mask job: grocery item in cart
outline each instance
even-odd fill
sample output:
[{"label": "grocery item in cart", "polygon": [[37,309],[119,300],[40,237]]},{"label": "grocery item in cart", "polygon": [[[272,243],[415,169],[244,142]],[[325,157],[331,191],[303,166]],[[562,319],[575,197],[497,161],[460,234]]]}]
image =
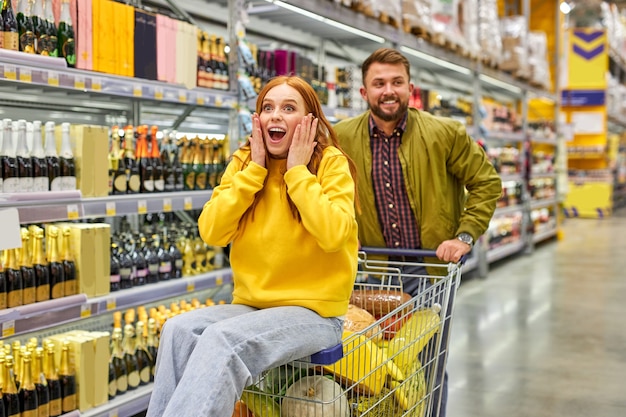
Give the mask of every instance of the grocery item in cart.
[{"label": "grocery item in cart", "polygon": [[318,416],[341,417],[350,417],[348,401],[341,386],[332,380],[324,376],[318,375],[314,375],[299,379],[288,388],[281,407],[281,417],[311,417]]}]

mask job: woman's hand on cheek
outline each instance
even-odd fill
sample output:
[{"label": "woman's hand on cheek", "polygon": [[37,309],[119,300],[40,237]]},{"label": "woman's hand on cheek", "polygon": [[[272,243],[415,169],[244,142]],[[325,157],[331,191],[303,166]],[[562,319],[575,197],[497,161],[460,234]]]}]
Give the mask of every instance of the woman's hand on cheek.
[{"label": "woman's hand on cheek", "polygon": [[313,151],[317,143],[315,140],[317,131],[318,119],[313,117],[310,113],[303,118],[301,123],[296,127],[290,147],[287,159],[287,169],[290,169],[295,166],[308,164],[313,153]]},{"label": "woman's hand on cheek", "polygon": [[252,130],[252,134],[250,138],[251,156],[252,161],[256,163],[261,166],[265,167],[265,156],[266,152],[264,142],[259,115],[255,112],[252,116],[253,125]]}]

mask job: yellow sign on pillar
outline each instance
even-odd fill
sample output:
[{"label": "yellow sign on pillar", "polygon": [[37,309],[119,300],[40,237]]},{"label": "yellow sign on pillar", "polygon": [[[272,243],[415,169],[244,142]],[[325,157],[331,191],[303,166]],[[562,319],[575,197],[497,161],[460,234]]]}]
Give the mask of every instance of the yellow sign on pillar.
[{"label": "yellow sign on pillar", "polygon": [[607,88],[606,72],[608,68],[608,50],[607,35],[605,29],[589,28],[573,28],[569,30],[568,77],[568,81],[565,87],[568,90],[596,90]]}]

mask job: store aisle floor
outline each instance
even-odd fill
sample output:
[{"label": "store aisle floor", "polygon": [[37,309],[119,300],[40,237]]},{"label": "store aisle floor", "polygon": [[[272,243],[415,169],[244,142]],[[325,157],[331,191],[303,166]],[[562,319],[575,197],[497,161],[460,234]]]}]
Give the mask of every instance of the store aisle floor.
[{"label": "store aisle floor", "polygon": [[566,219],[563,225],[564,239],[539,245],[532,256],[521,254],[492,266],[486,279],[468,277],[459,288],[453,321],[448,370],[450,378],[448,416],[453,417],[622,417],[626,416],[626,210],[621,210],[608,219]]}]

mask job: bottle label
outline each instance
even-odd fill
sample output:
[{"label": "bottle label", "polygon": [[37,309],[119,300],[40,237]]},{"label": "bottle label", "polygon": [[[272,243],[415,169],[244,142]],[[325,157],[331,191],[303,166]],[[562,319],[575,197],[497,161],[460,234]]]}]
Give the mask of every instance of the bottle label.
[{"label": "bottle label", "polygon": [[38,409],[38,413],[37,417],[48,417],[50,416],[49,409],[49,404],[50,403],[46,402],[43,404],[40,403]]},{"label": "bottle label", "polygon": [[206,189],[207,181],[207,177],[206,173],[202,172],[196,175],[195,184],[195,188],[200,190],[204,190]]},{"label": "bottle label", "polygon": [[49,179],[46,177],[37,177],[33,178],[33,191],[36,192],[44,192],[49,190]]},{"label": "bottle label", "polygon": [[112,381],[108,383],[108,389],[109,397],[111,398],[115,397],[117,393],[117,385],[115,380]]},{"label": "bottle label", "polygon": [[127,179],[125,175],[118,175],[114,180],[113,184],[114,188],[115,191],[121,193],[126,193],[127,189]]},{"label": "bottle label", "polygon": [[118,378],[117,379],[116,383],[117,389],[118,394],[122,394],[126,392],[128,388],[128,377],[125,375],[123,375]]},{"label": "bottle label", "polygon": [[48,44],[49,50],[49,56],[56,57],[58,56],[58,39],[56,35],[50,35]]},{"label": "bottle label", "polygon": [[54,284],[52,288],[52,299],[56,299],[61,298],[64,296],[64,285],[63,281],[58,283]]},{"label": "bottle label", "polygon": [[143,368],[140,373],[140,378],[142,382],[142,383],[146,383],[150,381],[150,374],[151,370],[149,366],[147,366]]},{"label": "bottle label", "polygon": [[162,262],[159,267],[158,269],[159,273],[167,273],[171,272],[171,262]]},{"label": "bottle label", "polygon": [[4,32],[4,49],[12,50],[17,51],[19,50],[19,34],[16,32]]},{"label": "bottle label", "polygon": [[113,283],[119,283],[121,279],[120,275],[118,274],[114,274],[116,275],[110,275],[110,282]]},{"label": "bottle label", "polygon": [[28,288],[24,288],[23,291],[23,305],[35,303],[36,301],[36,288],[34,287],[30,287]]},{"label": "bottle label", "polygon": [[37,302],[49,300],[50,296],[50,285],[48,284],[42,284],[44,285],[39,285],[37,286],[36,295],[36,300]]},{"label": "bottle label", "polygon": [[76,284],[76,280],[74,279],[70,279],[72,280],[68,280],[64,281],[65,287],[65,296],[74,295],[77,293]]},{"label": "bottle label", "polygon": [[61,398],[56,398],[58,399],[53,399],[49,401],[50,407],[50,411],[49,411],[51,416],[60,416],[62,413],[62,408]]},{"label": "bottle label", "polygon": [[62,400],[62,409],[63,413],[67,413],[76,409],[76,394],[69,394],[71,395],[66,395]]},{"label": "bottle label", "polygon": [[176,269],[181,270],[183,267],[183,261],[182,259],[178,259],[175,261],[175,265]]},{"label": "bottle label", "polygon": [[63,178],[63,186],[62,184],[64,190],[76,190],[77,188],[77,180],[75,176],[69,176],[65,177],[61,177]]},{"label": "bottle label", "polygon": [[6,193],[15,193],[19,192],[20,186],[20,179],[16,177],[12,178],[5,178],[3,182],[3,192]]},{"label": "bottle label", "polygon": [[48,49],[47,45],[48,43],[48,38],[47,34],[41,34],[37,40],[37,54],[45,56],[49,55],[47,48]]},{"label": "bottle label", "polygon": [[185,178],[185,189],[188,190],[194,190],[195,184],[195,173],[191,172],[189,172]]},{"label": "bottle label", "polygon": [[140,191],[140,185],[141,183],[139,175],[131,175],[128,179],[128,189],[132,192],[136,193]]},{"label": "bottle label", "polygon": [[50,185],[50,190],[53,191],[62,191],[63,189],[63,177],[57,177],[53,179]]},{"label": "bottle label", "polygon": [[157,179],[159,180],[154,180],[154,187],[155,191],[160,192],[165,190],[165,181],[162,179]]},{"label": "bottle label", "polygon": [[0,310],[6,309],[7,307],[7,294],[4,292],[0,292]]},{"label": "bottle label", "polygon": [[120,268],[120,273],[121,279],[131,279],[131,276],[132,272],[130,268]]},{"label": "bottle label", "polygon": [[21,417],[38,417],[38,410],[36,409],[32,410],[23,410],[20,414]]},{"label": "bottle label", "polygon": [[20,37],[20,46],[22,51],[27,53],[31,53],[34,54],[35,52],[35,36],[33,32],[31,31],[25,31]]},{"label": "bottle label", "polygon": [[20,191],[23,192],[32,192],[33,190],[33,178],[31,177],[24,177],[20,178]]},{"label": "bottle label", "polygon": [[23,292],[20,288],[20,290],[11,291],[9,292],[7,297],[8,307],[10,308],[20,306],[23,304]]},{"label": "bottle label", "polygon": [[148,269],[146,268],[142,269],[137,269],[137,271],[136,276],[139,278],[145,278],[148,274]]},{"label": "bottle label", "polygon": [[152,276],[153,275],[157,273],[158,273],[159,269],[159,265],[157,264],[149,264],[148,267],[149,272]]},{"label": "bottle label", "polygon": [[128,386],[132,388],[136,388],[140,383],[139,371],[135,370],[129,373],[128,378]]},{"label": "bottle label", "polygon": [[152,180],[144,180],[143,182],[143,186],[146,191],[150,192],[154,191],[154,181]]}]

